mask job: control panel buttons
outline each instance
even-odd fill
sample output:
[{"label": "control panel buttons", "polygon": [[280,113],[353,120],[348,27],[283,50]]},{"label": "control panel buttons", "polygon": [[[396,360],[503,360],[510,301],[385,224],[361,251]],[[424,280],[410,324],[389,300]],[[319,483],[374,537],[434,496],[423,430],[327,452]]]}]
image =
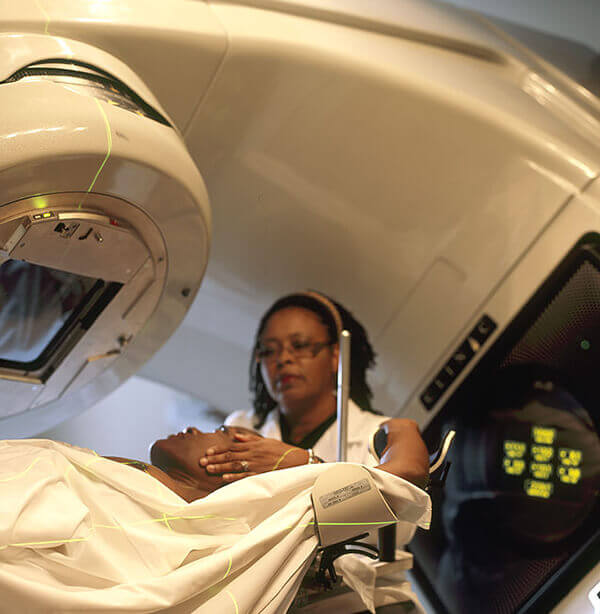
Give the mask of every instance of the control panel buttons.
[{"label": "control panel buttons", "polygon": [[481,345],[485,342],[494,331],[497,327],[495,323],[485,314],[471,332],[470,337],[475,340]]},{"label": "control panel buttons", "polygon": [[448,364],[451,368],[455,370],[457,376],[461,372],[468,363],[473,356],[474,352],[470,344],[466,341],[461,344],[461,345],[453,354],[449,360]]},{"label": "control panel buttons", "polygon": [[453,353],[448,361],[437,374],[427,387],[420,397],[421,402],[427,410],[431,410],[443,394],[474,356],[481,348],[497,327],[496,323],[487,315],[483,315],[467,337]]},{"label": "control panel buttons", "polygon": [[431,409],[435,404],[442,394],[443,390],[432,384],[421,394],[420,399],[423,404],[427,409]]}]

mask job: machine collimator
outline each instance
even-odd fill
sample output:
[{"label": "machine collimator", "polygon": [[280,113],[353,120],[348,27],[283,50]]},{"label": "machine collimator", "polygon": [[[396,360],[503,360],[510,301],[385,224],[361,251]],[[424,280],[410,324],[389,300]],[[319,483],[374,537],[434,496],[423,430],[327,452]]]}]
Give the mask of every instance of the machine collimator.
[{"label": "machine collimator", "polygon": [[[103,53],[76,42],[79,59],[40,57],[28,63],[2,64],[0,95],[2,110],[2,137],[0,141],[0,397],[0,431],[3,437],[17,437],[48,428],[99,399],[139,368],[174,331],[193,299],[207,264],[210,230],[210,214],[205,186],[179,135],[155,99],[128,68]],[[1,42],[21,47],[22,56],[35,57],[40,37],[16,36]],[[101,54],[103,69],[90,63]]]}]

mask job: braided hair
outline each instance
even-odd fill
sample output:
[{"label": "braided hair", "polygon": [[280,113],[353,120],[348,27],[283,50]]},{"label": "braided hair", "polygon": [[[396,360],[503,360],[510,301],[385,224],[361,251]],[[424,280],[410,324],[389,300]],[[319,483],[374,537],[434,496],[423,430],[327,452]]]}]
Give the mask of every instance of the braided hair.
[{"label": "braided hair", "polygon": [[370,343],[365,329],[344,306],[321,294],[312,291],[307,293],[300,293],[288,295],[279,299],[269,308],[260,321],[256,334],[249,367],[249,387],[256,419],[254,427],[258,429],[263,426],[268,415],[277,405],[268,392],[260,370],[260,363],[255,359],[262,334],[270,317],[275,313],[286,308],[295,307],[306,309],[316,314],[327,329],[329,342],[337,343],[339,334],[336,318],[327,304],[333,304],[339,315],[343,328],[351,333],[351,351],[350,398],[363,410],[376,413],[371,404],[372,392],[366,380],[366,371],[375,365],[375,353]]}]

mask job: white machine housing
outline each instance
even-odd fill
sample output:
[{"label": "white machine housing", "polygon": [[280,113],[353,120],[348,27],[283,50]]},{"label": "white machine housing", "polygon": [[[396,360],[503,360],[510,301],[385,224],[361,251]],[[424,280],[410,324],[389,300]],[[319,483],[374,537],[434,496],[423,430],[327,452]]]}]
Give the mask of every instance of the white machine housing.
[{"label": "white machine housing", "polygon": [[[141,366],[172,334],[194,298],[207,263],[210,232],[210,213],[205,185],[180,136],[154,97],[121,62],[88,46],[74,43],[76,59],[52,58],[48,37],[0,35],[0,103],[3,109],[0,145],[0,261],[12,260],[102,281],[111,292],[98,291],[82,308],[79,319],[54,337],[37,364],[0,361],[0,426],[3,437],[19,437],[46,429],[93,404]],[[23,304],[23,318],[31,311]],[[7,316],[3,325],[11,326]]]}]

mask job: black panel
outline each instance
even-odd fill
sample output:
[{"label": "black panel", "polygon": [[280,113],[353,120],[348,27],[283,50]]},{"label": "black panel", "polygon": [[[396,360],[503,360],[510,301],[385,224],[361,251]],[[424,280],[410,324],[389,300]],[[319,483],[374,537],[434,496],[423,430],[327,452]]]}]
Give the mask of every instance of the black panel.
[{"label": "black panel", "polygon": [[598,560],[600,541],[598,492],[600,488],[600,390],[598,375],[600,364],[600,236],[594,233],[583,237],[505,330],[423,433],[429,446],[436,445],[442,432],[453,427],[458,433],[449,457],[452,465],[444,491],[432,493],[434,514],[430,532],[419,531],[411,544],[418,573],[441,610],[457,614],[507,614],[515,612],[547,612]]},{"label": "black panel", "polygon": [[431,410],[447,389],[477,353],[481,352],[485,343],[497,327],[496,323],[487,315],[483,315],[476,325],[454,351],[447,362],[428,385],[419,398],[427,410]]}]

